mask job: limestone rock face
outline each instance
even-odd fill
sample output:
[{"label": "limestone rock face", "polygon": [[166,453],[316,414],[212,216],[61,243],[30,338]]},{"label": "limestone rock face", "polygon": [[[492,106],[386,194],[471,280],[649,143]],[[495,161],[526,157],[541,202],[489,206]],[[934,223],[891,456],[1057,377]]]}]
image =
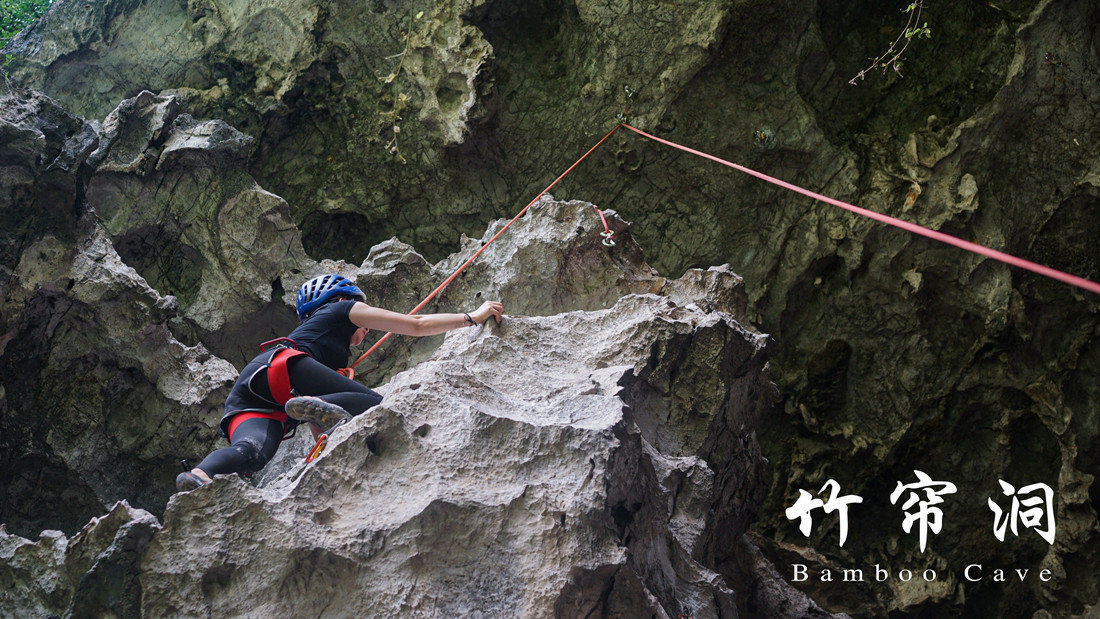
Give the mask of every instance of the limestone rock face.
[{"label": "limestone rock face", "polygon": [[[767,396],[765,337],[741,327],[727,315],[653,295],[627,295],[610,309],[534,317],[511,316],[474,339],[465,331],[452,332],[430,359],[396,376],[387,386],[384,403],[335,433],[324,455],[312,465],[297,467],[258,490],[231,477],[171,500],[162,530],[147,549],[143,562],[144,614],[300,616],[321,605],[335,616],[364,612],[450,617],[477,610],[489,616],[584,616],[590,613],[673,616],[688,608],[696,616],[734,616],[737,600],[719,575],[699,562],[706,537],[734,540],[753,516],[763,464],[748,428],[763,411]],[[717,455],[716,444],[742,444],[742,449]],[[717,362],[719,372],[691,371]]]},{"label": "limestone rock face", "polygon": [[80,185],[77,167],[99,143],[95,126],[74,115],[42,93],[15,93],[5,83],[0,83],[0,196],[0,207],[6,225],[0,227],[0,266],[8,272],[15,266],[26,243],[50,234],[70,242],[74,239],[78,211],[75,203]]},{"label": "limestone rock face", "polygon": [[[627,9],[607,3],[545,1],[525,3],[456,0],[425,5],[409,1],[367,4],[340,3],[322,8],[303,0],[206,2],[165,0],[113,3],[107,8],[61,0],[38,26],[19,35],[7,46],[14,56],[9,71],[18,84],[52,93],[78,114],[99,119],[139,89],[176,94],[193,116],[222,118],[259,140],[250,168],[265,187],[287,198],[315,257],[342,256],[359,263],[371,246],[397,233],[436,260],[448,255],[460,233],[479,233],[487,219],[502,215],[559,171],[562,161],[534,144],[545,139],[522,134],[570,123],[574,131],[553,130],[562,153],[576,151],[607,129],[627,102],[652,124],[711,57],[736,11],[731,1],[694,0],[674,6],[634,2]],[[616,157],[630,170],[641,164],[636,147],[622,147]],[[519,155],[518,165],[501,166],[497,152]],[[501,121],[521,129],[518,135],[491,129]],[[445,203],[452,217],[433,216]]]},{"label": "limestone rock face", "polygon": [[[546,194],[506,230],[504,242],[491,242],[509,222],[504,220],[493,221],[480,239],[463,238],[461,250],[432,265],[411,247],[394,239],[375,246],[360,267],[327,261],[319,264],[304,277],[335,270],[354,281],[367,294],[369,303],[398,311],[409,311],[479,252],[478,256],[419,313],[477,308],[484,300],[503,300],[510,315],[545,314],[608,308],[625,294],[660,293],[679,303],[699,302],[707,309],[725,312],[743,320],[748,299],[740,278],[724,266],[691,271],[678,281],[662,278],[645,262],[642,249],[634,240],[630,226],[612,211],[602,213],[613,235],[614,246],[604,244],[602,220],[592,204],[580,201],[561,202]],[[411,361],[422,359],[438,346],[441,338],[409,338],[388,344],[356,370],[364,373],[366,384],[380,384]],[[285,293],[286,303],[292,304],[296,288]]]},{"label": "limestone rock face", "polygon": [[87,160],[102,144],[96,126],[69,115],[50,99],[35,93],[4,91],[0,129],[15,139],[0,144],[0,157],[5,163],[0,183],[4,219],[13,223],[7,230],[0,323],[4,334],[0,339],[0,439],[3,452],[3,498],[0,515],[10,531],[24,533],[48,527],[73,531],[123,497],[140,507],[160,512],[169,492],[170,472],[177,469],[179,456],[212,443],[197,427],[212,428],[211,414],[236,376],[232,366],[198,346],[184,346],[168,329],[179,308],[176,298],[159,294],[119,256],[106,231],[82,201],[91,167]]},{"label": "limestone rock face", "polygon": [[202,345],[187,347],[173,337],[167,325],[176,311],[175,300],[152,291],[134,270],[122,262],[102,229],[86,220],[75,248],[49,235],[26,248],[5,296],[6,342],[2,353],[4,441],[8,455],[3,520],[16,532],[48,522],[63,528],[78,526],[104,506],[127,496],[133,503],[159,512],[170,491],[170,480],[180,457],[210,444],[209,432],[216,426],[215,414],[237,374],[231,364],[208,353]]},{"label": "limestone rock face", "polygon": [[[305,255],[285,201],[260,187],[245,169],[251,139],[220,120],[198,121],[183,113],[175,97],[154,95],[147,91],[123,102],[102,121],[100,144],[87,161],[96,171],[89,178],[85,192],[88,207],[95,211],[121,256],[161,293],[175,296],[180,305],[177,333],[191,342],[202,342],[212,350],[239,363],[255,354],[254,344],[244,345],[245,337],[261,341],[272,338],[292,320],[282,308],[282,278],[293,278],[304,263],[313,263]],[[282,317],[272,325],[257,324],[256,313]]]},{"label": "limestone rock face", "polygon": [[[895,583],[881,612],[953,608],[963,594],[963,607],[974,613],[994,596],[1001,614],[1041,608],[1072,615],[1095,603],[1100,589],[1072,584],[1074,567],[1095,561],[1097,543],[1083,530],[1096,530],[1096,458],[1091,455],[1097,436],[1097,334],[1100,297],[984,259],[883,230],[858,232],[858,224],[836,238],[833,249],[793,277],[785,294],[757,300],[763,312],[784,316],[776,372],[791,423],[765,433],[764,444],[784,447],[765,452],[793,487],[815,492],[829,478],[841,481],[844,491],[878,499],[853,524],[874,541],[897,537],[901,546],[884,550],[875,543],[838,550],[835,527],[807,540],[781,513],[796,497],[775,487],[768,507],[780,542],[772,558],[785,554],[781,545],[811,546],[828,554],[832,569],[870,565],[930,565],[953,576],[935,587]],[[1098,93],[1080,79],[1098,64],[1094,48],[1078,29],[1099,17],[1087,3],[1040,3],[1017,32],[1005,76],[984,104],[956,125],[926,116],[892,151],[875,155],[886,165],[865,179],[871,188],[859,194],[862,204],[1095,280],[1100,276],[1100,263],[1088,240],[1098,221],[1089,213],[1097,198],[1096,142],[1077,137],[1091,121]],[[945,507],[944,529],[923,554],[901,528],[900,510],[886,499],[895,482],[911,483],[916,468],[957,485],[957,499]],[[1009,505],[998,479],[1015,486],[1039,482],[1052,486],[1057,539],[1050,545],[1032,531],[998,541],[988,498]],[[1051,582],[1033,580],[1011,587],[989,581],[967,583],[960,572],[978,557],[1013,568],[1052,571]],[[874,599],[876,593],[862,587],[828,587],[837,598]],[[1043,129],[1048,114],[1056,114],[1065,130],[1055,135]]]},{"label": "limestone rock face", "polygon": [[92,520],[70,539],[59,531],[51,530],[43,531],[38,541],[34,542],[9,534],[0,526],[0,579],[5,585],[0,591],[0,606],[7,616],[103,616],[134,617],[140,614],[141,586],[139,581],[141,556],[145,545],[161,527],[156,518],[146,511],[132,508],[124,501],[116,504],[106,515]]}]

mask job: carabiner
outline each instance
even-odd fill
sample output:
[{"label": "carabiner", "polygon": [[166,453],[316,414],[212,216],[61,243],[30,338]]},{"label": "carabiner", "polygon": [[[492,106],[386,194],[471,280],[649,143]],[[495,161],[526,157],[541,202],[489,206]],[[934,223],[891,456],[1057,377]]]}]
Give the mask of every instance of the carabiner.
[{"label": "carabiner", "polygon": [[599,234],[605,239],[602,241],[603,245],[610,247],[615,246],[616,243],[613,239],[614,232],[610,231],[610,230]]},{"label": "carabiner", "polygon": [[305,463],[309,463],[316,459],[323,451],[327,444],[328,434],[322,434],[318,437],[317,441],[305,459]]},{"label": "carabiner", "polygon": [[320,456],[326,447],[329,437],[334,430],[348,422],[346,418],[340,420],[325,432],[320,434],[315,444],[308,454],[305,459],[305,463],[310,463]]}]

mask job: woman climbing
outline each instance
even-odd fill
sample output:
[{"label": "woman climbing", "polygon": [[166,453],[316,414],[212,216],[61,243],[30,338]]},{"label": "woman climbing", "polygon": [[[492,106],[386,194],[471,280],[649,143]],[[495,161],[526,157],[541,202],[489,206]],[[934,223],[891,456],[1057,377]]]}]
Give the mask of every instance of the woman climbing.
[{"label": "woman climbing", "polygon": [[501,318],[502,303],[488,301],[472,313],[458,314],[406,315],[366,305],[364,293],[349,280],[337,274],[327,274],[309,280],[301,286],[295,301],[300,324],[286,337],[275,340],[244,368],[228,396],[219,432],[230,440],[230,446],[211,452],[198,466],[176,477],[177,490],[188,491],[209,483],[213,475],[229,473],[253,473],[264,467],[274,455],[281,441],[302,422],[309,423],[314,435],[329,429],[339,421],[360,414],[382,401],[379,394],[337,372],[347,363],[351,347],[360,345],[370,329],[414,336],[428,336]]}]

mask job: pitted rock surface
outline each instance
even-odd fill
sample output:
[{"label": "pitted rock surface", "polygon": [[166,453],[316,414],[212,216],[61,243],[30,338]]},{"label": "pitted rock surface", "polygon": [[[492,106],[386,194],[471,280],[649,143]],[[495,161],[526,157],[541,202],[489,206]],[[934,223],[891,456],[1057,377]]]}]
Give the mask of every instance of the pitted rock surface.
[{"label": "pitted rock surface", "polygon": [[[760,403],[733,402],[738,381],[763,386],[766,337],[738,325],[729,315],[674,303],[667,296],[627,295],[608,310],[570,312],[544,317],[509,316],[474,339],[465,331],[452,332],[429,359],[394,377],[386,387],[384,403],[335,432],[323,456],[255,489],[232,476],[171,500],[163,529],[145,552],[143,612],[230,615],[254,611],[277,616],[299,616],[320,602],[319,591],[327,591],[326,611],[337,615],[368,607],[386,615],[449,616],[480,608],[488,616],[582,616],[612,608],[628,614],[672,614],[689,607],[700,618],[735,615],[736,599],[719,575],[692,558],[707,529],[744,529],[750,503],[715,518],[713,502],[725,471],[711,469],[708,448],[725,432],[745,432],[730,422],[731,416],[760,414]],[[733,483],[743,485],[762,474],[759,453],[747,448],[723,461],[748,473]],[[720,362],[728,373],[687,372],[693,357]],[[273,603],[258,582],[290,594]],[[752,442],[751,434],[738,434],[737,440]]]},{"label": "pitted rock surface", "polygon": [[114,505],[108,513],[89,522],[74,536],[67,538],[58,530],[45,530],[36,542],[10,534],[0,525],[0,578],[6,584],[0,591],[0,609],[5,609],[5,616],[138,616],[140,612],[141,588],[139,580],[141,555],[145,546],[161,527],[155,516],[143,510],[133,508],[123,501]]}]

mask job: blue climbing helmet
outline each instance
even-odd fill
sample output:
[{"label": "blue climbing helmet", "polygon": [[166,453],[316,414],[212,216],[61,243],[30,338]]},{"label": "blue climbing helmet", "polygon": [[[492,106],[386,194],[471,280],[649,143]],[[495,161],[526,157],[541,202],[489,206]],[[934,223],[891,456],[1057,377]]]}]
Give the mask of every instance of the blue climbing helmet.
[{"label": "blue climbing helmet", "polygon": [[296,309],[300,321],[306,320],[318,307],[323,305],[336,296],[353,298],[366,302],[366,295],[348,279],[336,274],[326,274],[311,279],[304,283],[299,289],[296,300]]}]

